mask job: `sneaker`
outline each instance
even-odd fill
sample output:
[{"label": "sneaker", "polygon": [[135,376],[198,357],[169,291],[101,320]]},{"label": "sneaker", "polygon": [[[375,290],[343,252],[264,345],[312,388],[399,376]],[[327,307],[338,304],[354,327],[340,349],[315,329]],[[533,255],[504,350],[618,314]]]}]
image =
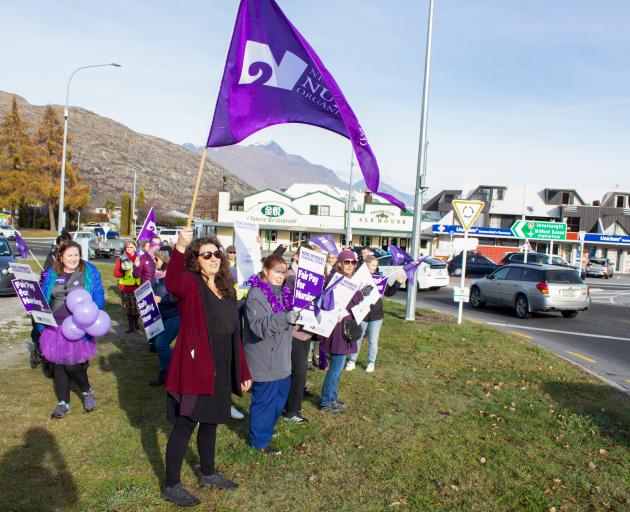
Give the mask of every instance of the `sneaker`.
[{"label": "sneaker", "polygon": [[167,373],[165,371],[161,370],[160,369],[157,379],[150,381],[149,384],[151,386],[160,386],[164,384],[166,377]]},{"label": "sneaker", "polygon": [[339,401],[337,401],[330,405],[332,405],[332,406],[340,411],[346,409],[348,407],[346,403]]},{"label": "sneaker", "polygon": [[341,412],[341,409],[339,409],[335,407],[335,403],[331,403],[331,404],[324,406],[320,406],[320,411],[331,414],[337,414]]},{"label": "sneaker", "polygon": [[58,419],[60,419],[64,417],[70,410],[70,405],[64,401],[60,401],[56,406],[54,410],[51,415],[51,418]]},{"label": "sneaker", "polygon": [[84,410],[87,412],[90,412],[96,408],[96,402],[94,392],[91,387],[87,392],[82,392]]},{"label": "sneaker", "polygon": [[355,362],[351,360],[349,360],[346,365],[345,370],[347,371],[351,371],[355,369]]},{"label": "sneaker", "polygon": [[203,487],[208,486],[213,486],[222,489],[234,489],[238,488],[238,484],[226,478],[224,474],[216,470],[212,475],[204,475],[199,468],[198,475],[198,479],[199,485]]},{"label": "sneaker", "polygon": [[244,414],[234,406],[231,406],[231,412],[230,410],[231,418],[235,419],[240,420],[244,419]]},{"label": "sneaker", "polygon": [[258,452],[262,454],[268,455],[272,455],[276,456],[281,454],[281,451],[277,449],[268,446],[264,448],[258,448]]},{"label": "sneaker", "polygon": [[283,415],[283,418],[288,421],[291,421],[298,424],[302,424],[309,423],[307,422],[309,421],[300,414],[298,413],[290,416],[286,415]]},{"label": "sneaker", "polygon": [[181,507],[191,507],[199,504],[200,502],[198,498],[187,491],[180,482],[171,487],[164,487],[162,491],[162,498]]},{"label": "sneaker", "polygon": [[375,368],[375,364],[373,363],[368,363],[368,364],[365,370],[366,372],[370,373],[374,372]]}]

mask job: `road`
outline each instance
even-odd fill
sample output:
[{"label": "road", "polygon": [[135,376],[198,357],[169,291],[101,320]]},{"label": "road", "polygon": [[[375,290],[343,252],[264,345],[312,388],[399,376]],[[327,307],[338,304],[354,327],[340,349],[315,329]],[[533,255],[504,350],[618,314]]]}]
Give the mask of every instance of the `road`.
[{"label": "road", "polygon": [[[615,276],[609,280],[587,278],[586,283],[590,286],[592,303],[588,311],[581,312],[574,319],[565,319],[557,313],[539,313],[526,320],[518,319],[512,309],[490,306],[476,311],[468,304],[464,304],[464,320],[474,320],[524,338],[551,351],[557,355],[578,364],[616,386],[630,393],[630,278],[625,276]],[[418,294],[418,307],[424,307],[451,315],[457,316],[457,305],[453,302],[451,286],[437,291],[423,291]],[[406,294],[400,291],[393,299],[404,302],[406,298]],[[459,286],[459,279],[451,278],[451,285]],[[472,282],[467,278],[467,286]]]},{"label": "road", "polygon": [[[54,239],[50,238],[25,238],[25,242],[33,254],[42,265],[51,249]],[[114,258],[99,258],[96,260],[100,263],[115,263],[116,259]],[[15,242],[8,242],[11,244],[14,251],[16,250],[15,246]]]}]

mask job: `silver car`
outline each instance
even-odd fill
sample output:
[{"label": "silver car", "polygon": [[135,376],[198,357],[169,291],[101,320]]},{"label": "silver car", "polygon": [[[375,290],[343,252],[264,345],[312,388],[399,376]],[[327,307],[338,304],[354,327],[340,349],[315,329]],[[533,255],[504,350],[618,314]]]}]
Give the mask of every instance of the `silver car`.
[{"label": "silver car", "polygon": [[511,264],[501,267],[492,273],[481,279],[477,279],[472,283],[470,291],[470,304],[475,308],[480,308],[488,304],[493,304],[514,307],[517,316],[524,319],[530,317],[533,312],[542,311],[558,311],[566,318],[572,318],[576,316],[578,311],[585,311],[590,305],[589,290],[576,271],[563,266],[546,264]]}]

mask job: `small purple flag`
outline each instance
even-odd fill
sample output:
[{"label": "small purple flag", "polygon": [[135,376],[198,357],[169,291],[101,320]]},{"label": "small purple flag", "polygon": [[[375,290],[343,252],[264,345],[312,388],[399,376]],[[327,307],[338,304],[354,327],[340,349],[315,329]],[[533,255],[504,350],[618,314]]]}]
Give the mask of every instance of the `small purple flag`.
[{"label": "small purple flag", "polygon": [[322,236],[312,237],[308,239],[308,242],[313,244],[320,248],[325,252],[334,254],[335,256],[339,256],[339,250],[331,234]]},{"label": "small purple flag", "polygon": [[393,265],[401,265],[407,263],[413,262],[413,258],[405,251],[393,245],[389,245],[389,251],[392,257],[392,261]]},{"label": "small purple flag", "polygon": [[343,276],[340,276],[337,280],[325,289],[322,293],[319,299],[314,301],[314,310],[315,316],[319,316],[320,310],[329,311],[333,310],[335,308],[334,299],[334,295],[333,291],[336,286],[343,280]]},{"label": "small purple flag", "polygon": [[405,210],[405,204],[393,196],[379,191],[380,178],[378,164],[364,132],[341,90],[314,50],[287,18],[274,0],[241,0],[229,50],[209,136],[206,147],[217,147],[236,144],[252,134],[268,126],[287,123],[303,123],[327,129],[350,139],[368,189],[378,196]]},{"label": "small purple flag", "polygon": [[428,255],[403,266],[403,269],[408,279],[412,281],[414,280],[417,269],[424,260],[428,258]]},{"label": "small purple flag", "polygon": [[144,223],[140,232],[136,240],[150,240],[155,237],[159,236],[157,232],[156,225],[156,221],[155,212],[152,206],[148,213]]},{"label": "small purple flag", "polygon": [[16,232],[15,235],[16,246],[17,252],[20,257],[24,259],[27,259],[30,251],[29,250],[25,242],[20,235]]}]

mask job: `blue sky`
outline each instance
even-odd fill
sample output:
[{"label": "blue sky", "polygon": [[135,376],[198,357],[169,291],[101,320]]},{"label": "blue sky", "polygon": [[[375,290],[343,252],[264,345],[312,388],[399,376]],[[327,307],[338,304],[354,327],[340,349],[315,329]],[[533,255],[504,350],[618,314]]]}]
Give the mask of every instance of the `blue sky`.
[{"label": "blue sky", "polygon": [[[428,176],[433,188],[456,188],[466,183],[618,186],[629,190],[630,127],[630,3],[624,0],[597,2],[578,0],[436,0],[428,130]],[[16,44],[3,48],[0,90],[16,93],[35,104],[63,103],[68,75],[79,65],[116,61],[124,67],[87,70],[77,74],[72,84],[70,102],[116,120],[140,132],[159,136],[177,143],[203,144],[207,137],[238,2],[234,0],[182,1],[27,1],[2,4],[3,36]],[[367,134],[380,165],[382,179],[410,193],[415,183],[428,0],[278,0],[283,10],[314,47],[343,90]],[[347,139],[314,127],[287,125],[265,129],[246,140],[244,144],[275,140],[287,150],[343,173],[348,172],[351,147]]]}]

